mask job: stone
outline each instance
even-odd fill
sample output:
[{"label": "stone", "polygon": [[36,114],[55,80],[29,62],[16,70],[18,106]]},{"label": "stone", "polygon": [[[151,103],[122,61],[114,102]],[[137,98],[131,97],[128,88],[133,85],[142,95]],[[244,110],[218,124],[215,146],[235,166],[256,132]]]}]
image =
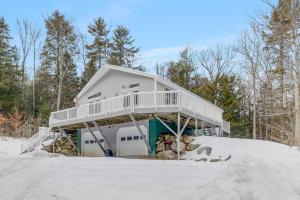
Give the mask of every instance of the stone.
[{"label": "stone", "polygon": [[193,137],[184,135],[183,137],[182,135],[182,141],[187,144],[188,144],[192,143],[195,139]]},{"label": "stone", "polygon": [[223,160],[225,161],[229,161],[227,160],[231,159],[231,155],[228,156],[228,157]]},{"label": "stone", "polygon": [[205,146],[204,147],[200,147],[197,151],[198,154],[203,154],[201,153],[205,152],[207,156],[211,155],[212,149],[211,147]]},{"label": "stone", "polygon": [[219,158],[218,158],[216,159],[210,159],[210,162],[219,162],[223,160]]},{"label": "stone", "polygon": [[207,162],[207,158],[201,158],[199,159],[194,160],[197,162],[204,161],[202,162]]},{"label": "stone", "polygon": [[[180,153],[185,153],[186,149],[186,144],[182,142],[180,142],[180,149],[179,147]],[[172,145],[170,146],[173,151],[177,153],[177,143],[172,143]]]},{"label": "stone", "polygon": [[164,142],[159,142],[161,143],[158,143],[156,148],[156,152],[164,151],[165,149],[165,147]]},{"label": "stone", "polygon": [[187,152],[188,151],[192,151],[198,148],[199,146],[200,148],[200,144],[196,143],[197,144],[188,144],[186,147]]},{"label": "stone", "polygon": [[171,160],[176,158],[177,157],[176,153],[172,150],[163,150],[165,151],[158,152],[156,155],[156,157],[160,159]]}]

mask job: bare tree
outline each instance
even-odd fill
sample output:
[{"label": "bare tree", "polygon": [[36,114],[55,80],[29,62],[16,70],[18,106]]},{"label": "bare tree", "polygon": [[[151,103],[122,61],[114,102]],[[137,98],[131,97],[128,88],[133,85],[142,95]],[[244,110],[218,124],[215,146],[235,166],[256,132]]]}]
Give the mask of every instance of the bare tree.
[{"label": "bare tree", "polygon": [[29,21],[27,20],[21,20],[23,21],[17,20],[17,30],[18,36],[20,40],[21,63],[20,62],[22,77],[22,89],[23,93],[22,98],[23,96],[23,102],[25,98],[24,90],[25,80],[26,64],[29,53],[32,46],[32,39],[30,36],[31,29],[31,25]]},{"label": "bare tree", "polygon": [[32,116],[34,119],[35,115],[35,87],[36,69],[36,58],[41,48],[41,43],[40,39],[41,33],[41,29],[39,28],[32,29],[34,28],[32,28],[30,32],[30,36],[32,41],[33,53],[33,73],[32,90]]},{"label": "bare tree", "polygon": [[261,64],[261,56],[263,53],[263,41],[261,37],[260,33],[256,24],[252,23],[254,24],[251,24],[251,32],[247,31],[243,33],[242,37],[240,38],[238,42],[238,46],[236,49],[243,57],[243,61],[242,65],[246,72],[250,74],[251,76],[252,103],[253,105],[253,124],[252,135],[253,139],[256,139],[256,115],[257,109],[256,111],[257,99],[257,77],[259,68]]},{"label": "bare tree", "polygon": [[299,55],[299,38],[300,32],[299,34],[300,20],[300,14],[299,1],[295,0],[292,0],[292,13],[291,11],[292,19],[292,42],[291,46],[292,62],[293,75],[294,91],[294,95],[295,101],[294,105],[295,115],[295,124],[294,129],[295,145],[300,146],[300,96],[299,92],[300,76]]},{"label": "bare tree", "polygon": [[87,44],[86,37],[84,34],[79,34],[79,38],[78,36],[79,41],[79,45],[80,53],[79,52],[80,59],[83,65],[83,69],[85,69],[87,65],[87,47],[86,49]]},{"label": "bare tree", "polygon": [[206,70],[211,80],[214,80],[222,75],[229,74],[232,70],[234,59],[235,57],[233,49],[231,46],[225,46],[221,44],[218,44],[214,46],[199,52],[195,55],[195,60],[199,67]]}]

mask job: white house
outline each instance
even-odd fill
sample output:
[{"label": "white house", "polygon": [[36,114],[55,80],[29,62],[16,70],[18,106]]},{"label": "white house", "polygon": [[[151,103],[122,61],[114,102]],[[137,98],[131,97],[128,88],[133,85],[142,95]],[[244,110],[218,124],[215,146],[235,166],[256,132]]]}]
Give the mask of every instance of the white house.
[{"label": "white house", "polygon": [[74,99],[75,106],[73,108],[52,112],[49,121],[50,129],[60,132],[65,135],[69,132],[80,132],[81,142],[77,149],[82,155],[91,156],[102,156],[107,149],[111,150],[112,154],[118,156],[141,155],[147,155],[154,151],[156,137],[164,131],[173,133],[177,138],[178,144],[180,135],[185,131],[194,133],[205,132],[222,136],[224,132],[230,134],[230,123],[224,121],[222,116],[223,110],[215,105],[168,80],[160,76],[126,68],[110,65],[103,65]]}]

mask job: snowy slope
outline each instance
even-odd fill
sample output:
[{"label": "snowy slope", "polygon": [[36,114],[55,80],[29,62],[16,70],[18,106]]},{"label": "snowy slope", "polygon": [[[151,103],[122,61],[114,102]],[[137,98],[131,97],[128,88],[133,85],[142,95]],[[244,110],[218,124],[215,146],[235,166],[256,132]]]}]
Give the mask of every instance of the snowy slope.
[{"label": "snowy slope", "polygon": [[[298,149],[270,142],[212,137],[200,137],[194,142],[199,142],[203,146],[209,146],[213,148],[210,158],[233,156],[228,162],[198,162],[191,160],[170,161],[154,160],[145,160],[114,158],[96,158],[62,157],[4,156],[0,153],[0,199],[8,200],[13,199],[36,200],[61,199],[74,200],[101,199],[105,200],[120,199],[140,200],[181,199],[207,199],[212,200],[216,199],[275,200],[287,199],[292,200],[300,200],[300,153]],[[194,152],[186,154],[185,159],[197,159],[204,156]],[[4,151],[5,145],[0,142],[0,152]]]},{"label": "snowy slope", "polygon": [[15,156],[20,154],[21,150],[21,145],[24,139],[23,138],[19,139],[8,137],[0,137],[0,156]]}]

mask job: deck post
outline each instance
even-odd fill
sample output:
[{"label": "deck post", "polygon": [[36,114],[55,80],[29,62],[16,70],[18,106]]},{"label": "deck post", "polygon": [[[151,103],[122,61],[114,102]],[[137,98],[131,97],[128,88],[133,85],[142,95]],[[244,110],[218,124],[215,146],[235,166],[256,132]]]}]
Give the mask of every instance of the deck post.
[{"label": "deck post", "polygon": [[157,80],[155,77],[154,82],[154,103],[155,111],[157,111]]},{"label": "deck post", "polygon": [[85,126],[89,131],[93,137],[96,141],[98,145],[105,155],[106,151],[104,147],[103,147],[99,140],[96,136],[93,131],[86,122],[83,122],[83,123]]},{"label": "deck post", "polygon": [[177,143],[177,160],[181,159],[180,158],[180,132],[181,132],[180,128],[181,130],[180,125],[180,112],[178,112],[177,117],[177,135],[176,139]]},{"label": "deck post", "polygon": [[71,139],[63,129],[62,127],[58,127],[60,131],[62,134],[63,135],[65,136],[70,143],[76,150],[78,154],[79,156],[80,154],[80,152],[76,145],[75,145]]},{"label": "deck post", "polygon": [[113,153],[115,156],[116,154],[116,153],[114,149],[113,150],[112,146],[105,135],[104,135],[100,129],[100,128],[97,123],[97,122],[93,120],[94,121],[92,121],[95,127],[102,136],[103,138],[106,142],[108,146]]},{"label": "deck post", "polygon": [[137,123],[133,115],[131,114],[129,114],[129,116],[131,119],[133,123],[136,127],[138,131],[142,137],[143,140],[147,147],[149,153],[151,153],[151,148],[148,141],[147,141],[146,137],[143,133],[140,127]]},{"label": "deck post", "polygon": [[198,120],[199,119],[195,118],[195,130],[196,134],[194,135],[198,136]]},{"label": "deck post", "polygon": [[168,125],[155,114],[156,115],[154,115],[156,119],[160,121],[171,133],[177,137],[177,133],[172,130]]}]

